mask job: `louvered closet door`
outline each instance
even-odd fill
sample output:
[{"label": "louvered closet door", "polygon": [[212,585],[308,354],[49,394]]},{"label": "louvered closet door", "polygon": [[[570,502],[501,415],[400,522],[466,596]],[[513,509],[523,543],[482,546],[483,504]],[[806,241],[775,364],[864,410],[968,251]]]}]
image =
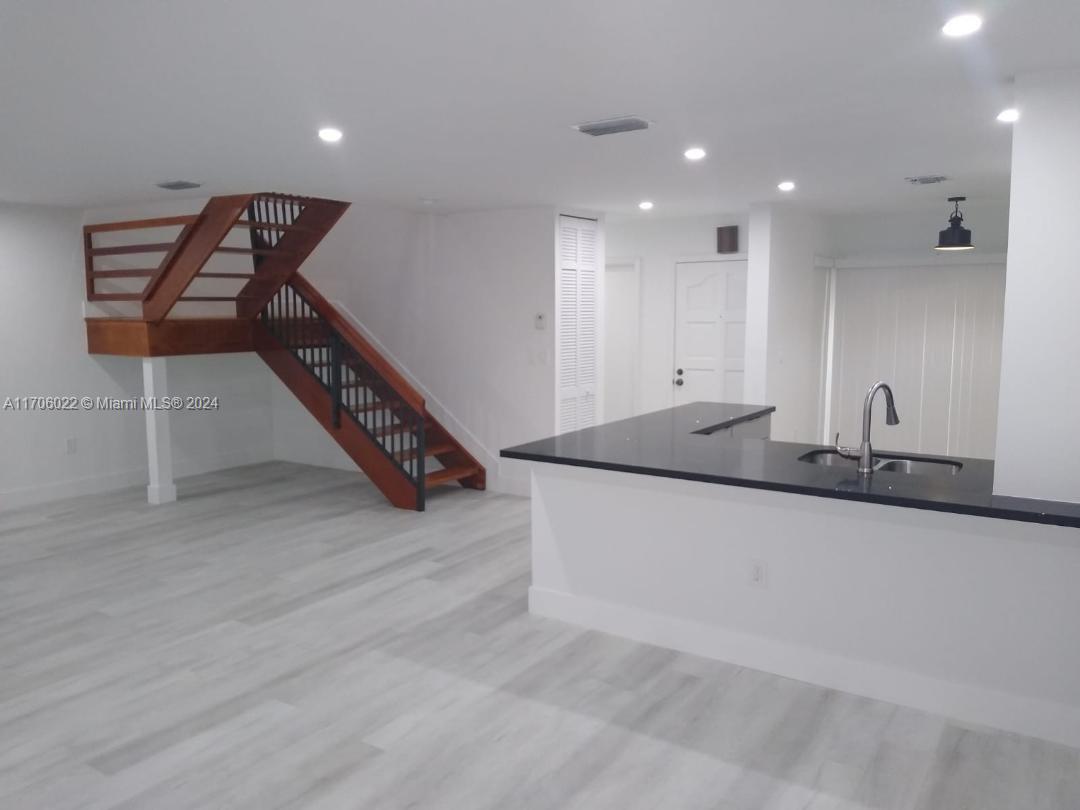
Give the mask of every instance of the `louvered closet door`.
[{"label": "louvered closet door", "polygon": [[558,349],[557,384],[559,389],[557,427],[559,433],[593,426],[597,420],[597,393],[599,373],[598,351],[599,347],[597,225],[596,221],[560,216],[560,261],[557,291],[557,337]]}]

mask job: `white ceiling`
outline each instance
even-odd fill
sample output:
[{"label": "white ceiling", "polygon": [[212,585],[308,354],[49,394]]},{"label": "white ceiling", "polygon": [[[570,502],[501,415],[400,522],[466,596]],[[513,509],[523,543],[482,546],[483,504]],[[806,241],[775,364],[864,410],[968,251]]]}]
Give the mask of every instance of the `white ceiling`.
[{"label": "white ceiling", "polygon": [[[205,182],[203,193],[284,190],[417,207],[420,198],[437,198],[447,210],[542,203],[626,213],[645,197],[657,202],[653,216],[733,210],[778,197],[777,180],[795,178],[798,199],[824,209],[895,208],[960,192],[978,200],[1007,198],[1010,130],[993,119],[1011,101],[1009,79],[1021,71],[1079,65],[1080,2],[1076,0],[972,0],[960,8],[950,0],[483,0],[32,0],[0,0],[0,200],[62,204],[118,203],[167,197],[154,183],[179,178]],[[634,113],[656,122],[651,130],[594,139],[571,130],[573,122]],[[948,40],[938,29],[957,10],[977,10],[987,19],[983,31],[966,41]],[[945,187],[909,188],[904,176],[944,173],[956,180]],[[314,131],[327,123],[344,129],[345,140],[333,147],[316,140]],[[706,146],[709,157],[689,165],[680,154],[689,144]]]}]

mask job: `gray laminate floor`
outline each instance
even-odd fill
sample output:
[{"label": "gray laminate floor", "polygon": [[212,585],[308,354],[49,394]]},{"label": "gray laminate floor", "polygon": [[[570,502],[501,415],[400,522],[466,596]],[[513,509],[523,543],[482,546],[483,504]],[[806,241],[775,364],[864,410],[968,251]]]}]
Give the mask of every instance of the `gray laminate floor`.
[{"label": "gray laminate floor", "polygon": [[0,514],[0,807],[15,810],[82,808],[439,808],[447,810],[689,808],[918,808],[922,810],[1080,808],[1080,756],[1073,750],[1023,737],[961,727],[933,716],[533,618],[526,614],[528,503],[520,499],[456,490],[433,496],[426,515],[393,510],[354,474],[276,463],[187,479],[178,504],[149,508],[140,489]]}]

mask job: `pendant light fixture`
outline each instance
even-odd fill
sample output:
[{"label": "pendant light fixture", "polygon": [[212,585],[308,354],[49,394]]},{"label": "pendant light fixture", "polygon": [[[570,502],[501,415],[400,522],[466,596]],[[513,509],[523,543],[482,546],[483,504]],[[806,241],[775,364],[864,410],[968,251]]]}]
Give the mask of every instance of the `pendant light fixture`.
[{"label": "pendant light fixture", "polygon": [[949,227],[939,232],[939,241],[935,249],[941,251],[962,251],[974,249],[971,230],[963,227],[963,216],[959,208],[959,203],[966,200],[965,196],[947,198],[949,202],[955,203],[954,211],[949,219]]}]

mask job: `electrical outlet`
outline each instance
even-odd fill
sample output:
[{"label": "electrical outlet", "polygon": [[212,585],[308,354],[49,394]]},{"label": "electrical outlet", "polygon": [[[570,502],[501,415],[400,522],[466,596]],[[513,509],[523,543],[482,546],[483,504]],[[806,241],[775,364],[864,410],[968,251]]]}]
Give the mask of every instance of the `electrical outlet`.
[{"label": "electrical outlet", "polygon": [[67,455],[71,455],[77,453],[77,439],[74,437],[70,437],[66,439],[66,443],[65,447]]},{"label": "electrical outlet", "polygon": [[767,564],[763,561],[759,560],[752,560],[750,564],[749,573],[749,581],[751,586],[762,589],[767,589],[769,581],[768,568]]}]

